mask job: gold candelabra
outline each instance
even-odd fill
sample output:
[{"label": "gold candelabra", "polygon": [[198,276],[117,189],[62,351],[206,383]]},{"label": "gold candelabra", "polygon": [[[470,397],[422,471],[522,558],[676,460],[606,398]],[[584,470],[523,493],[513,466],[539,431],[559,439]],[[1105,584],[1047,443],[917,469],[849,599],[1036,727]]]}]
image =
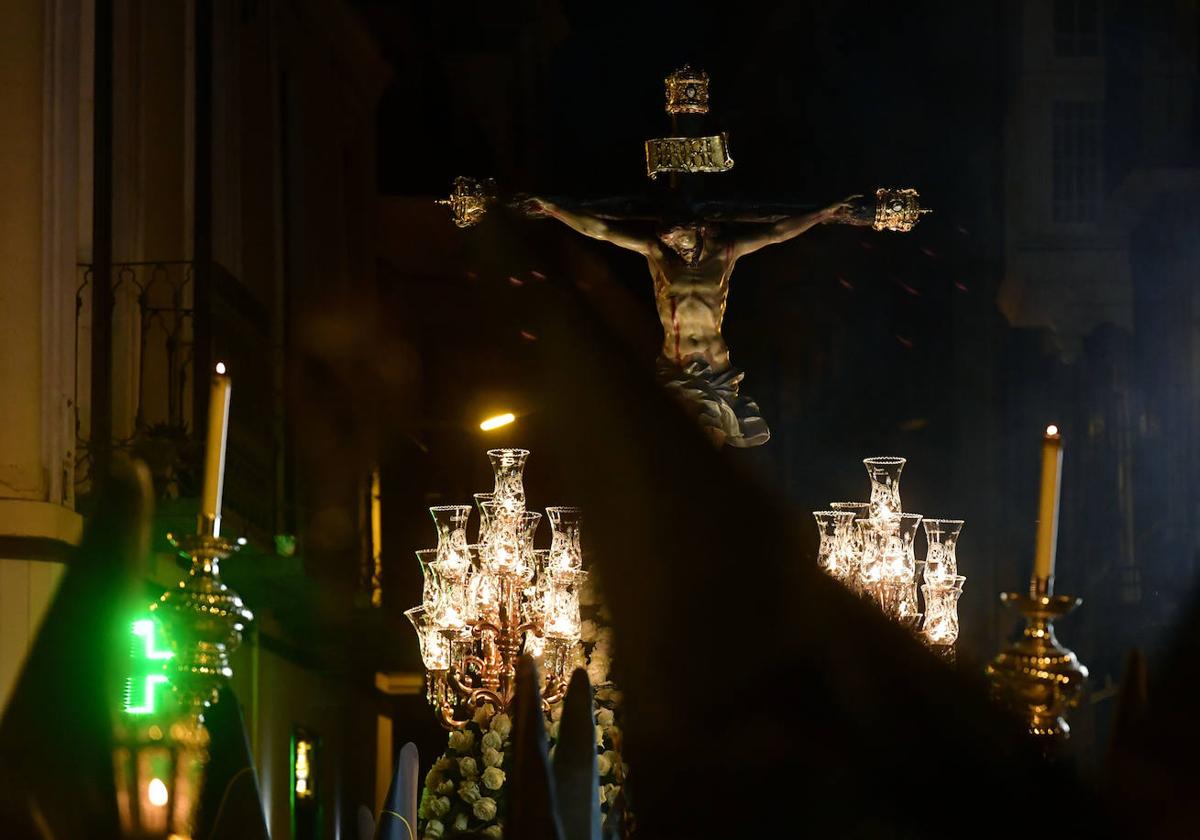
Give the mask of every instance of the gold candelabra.
[{"label": "gold candelabra", "polygon": [[[520,621],[518,588],[514,580],[504,580],[501,585],[499,621],[469,620],[466,631],[448,640],[451,652],[449,668],[427,670],[427,697],[444,727],[452,729],[464,728],[471,719],[456,717],[460,709],[472,710],[486,703],[499,710],[508,710],[514,698],[517,660],[525,646],[526,634],[544,639],[544,627],[538,622]],[[548,707],[564,698],[567,684],[562,669],[555,665],[566,654],[561,640],[550,639],[543,647],[543,706]]]},{"label": "gold candelabra", "polygon": [[[953,664],[956,659],[955,647],[960,631],[958,604],[967,577],[959,574],[956,548],[964,520],[923,517],[917,513],[903,512],[899,490],[901,473],[907,461],[904,457],[884,456],[863,459],[871,485],[869,502],[831,502],[829,510],[813,511],[820,538],[817,561],[820,568],[864,599],[876,604],[887,616],[915,633],[935,655]],[[917,562],[914,547],[918,530],[923,524],[927,545],[925,560]]]},{"label": "gold candelabra", "polygon": [[526,510],[522,471],[528,451],[516,449],[489,450],[495,475],[495,491],[476,496],[480,519],[478,543],[467,545],[466,527],[471,511],[470,505],[449,505],[430,508],[439,536],[438,548],[417,551],[424,579],[422,604],[405,612],[417,633],[427,677],[427,697],[445,728],[458,729],[469,724],[475,709],[487,703],[499,710],[507,709],[514,699],[517,657],[528,653],[539,663],[543,675],[542,700],[546,708],[562,699],[580,642],[580,590],[586,578],[579,539],[580,513],[576,507],[546,508],[554,533],[549,550],[533,549],[534,536],[542,514]]},{"label": "gold candelabra", "polygon": [[1088,672],[1073,653],[1059,643],[1054,632],[1053,622],[1068,613],[1082,602],[1079,598],[1053,594],[1062,465],[1062,435],[1056,425],[1046,427],[1042,443],[1042,468],[1034,570],[1027,595],[1015,592],[1002,593],[1000,600],[1015,607],[1025,619],[1025,626],[1020,638],[1000,653],[986,669],[998,699],[1010,706],[1025,720],[1029,733],[1048,747],[1058,740],[1068,738],[1070,730],[1064,715],[1077,703]]},{"label": "gold candelabra", "polygon": [[994,659],[985,669],[998,698],[1023,717],[1031,735],[1040,738],[1058,739],[1068,737],[1070,730],[1065,715],[1078,702],[1088,671],[1073,652],[1063,646],[1054,635],[1054,621],[1066,615],[1082,602],[1078,597],[1052,594],[1053,578],[1033,576],[1028,594],[1013,592],[1001,593],[1001,600],[1019,611],[1026,623],[1021,636]]}]

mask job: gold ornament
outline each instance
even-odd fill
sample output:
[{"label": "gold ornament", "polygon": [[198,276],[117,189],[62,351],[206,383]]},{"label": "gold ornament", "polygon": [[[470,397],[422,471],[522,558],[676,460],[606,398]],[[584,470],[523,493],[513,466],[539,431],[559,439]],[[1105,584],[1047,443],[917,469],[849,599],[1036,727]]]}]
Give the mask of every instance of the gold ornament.
[{"label": "gold ornament", "polygon": [[920,207],[919,194],[915,189],[894,189],[880,188],[876,190],[877,204],[873,228],[877,231],[888,230],[900,232],[910,232],[922,215],[932,211]]},{"label": "gold ornament", "polygon": [[437,205],[450,206],[456,226],[463,228],[471,227],[480,222],[486,213],[488,204],[495,200],[495,183],[490,178],[481,182],[465,176],[457,176],[451,194],[447,199],[436,200]]},{"label": "gold ornament", "polygon": [[706,114],[709,109],[709,75],[703,71],[695,71],[686,64],[684,67],[673,72],[665,78],[666,94],[666,113],[671,114]]},{"label": "gold ornament", "polygon": [[715,173],[728,171],[735,165],[728,153],[726,132],[718,135],[702,137],[672,137],[647,140],[645,145],[648,176],[653,180],[662,172],[696,173]]}]

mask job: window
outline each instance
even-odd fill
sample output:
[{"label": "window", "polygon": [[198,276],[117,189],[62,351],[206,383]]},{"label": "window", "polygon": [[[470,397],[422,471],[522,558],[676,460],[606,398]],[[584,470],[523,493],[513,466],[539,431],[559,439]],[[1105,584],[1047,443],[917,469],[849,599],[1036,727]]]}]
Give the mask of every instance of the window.
[{"label": "window", "polygon": [[1061,57],[1097,56],[1099,51],[1099,0],[1055,0],[1053,26],[1055,54]]},{"label": "window", "polygon": [[293,730],[291,763],[292,789],[291,793],[292,821],[292,835],[295,840],[318,840],[321,835],[321,814],[318,784],[318,763],[320,750],[319,739],[311,732],[296,726]]},{"label": "window", "polygon": [[1100,118],[1101,108],[1099,102],[1058,101],[1053,104],[1052,153],[1053,181],[1052,187],[1053,221],[1061,223],[1083,223],[1095,221],[1098,208],[1100,169]]}]

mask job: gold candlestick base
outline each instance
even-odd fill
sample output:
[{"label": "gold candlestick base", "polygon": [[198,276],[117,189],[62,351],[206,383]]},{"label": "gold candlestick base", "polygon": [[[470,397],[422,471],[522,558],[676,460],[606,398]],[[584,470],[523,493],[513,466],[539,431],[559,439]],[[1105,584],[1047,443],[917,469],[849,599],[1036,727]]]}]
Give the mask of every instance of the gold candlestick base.
[{"label": "gold candlestick base", "polygon": [[243,629],[253,617],[238,594],[223,583],[220,577],[219,563],[238,549],[234,542],[206,533],[178,538],[169,535],[171,542],[191,557],[191,569],[178,588],[166,591],[150,609],[160,612],[168,641],[174,652],[175,684],[182,702],[200,717],[204,707],[216,702],[219,690],[233,674],[228,659],[240,643]]},{"label": "gold candlestick base", "polygon": [[1052,580],[1034,578],[1029,594],[1010,592],[1000,595],[1003,602],[1016,608],[1027,621],[1021,637],[1003,651],[987,666],[986,671],[998,698],[1009,705],[1026,721],[1030,734],[1040,739],[1066,739],[1071,730],[1064,716],[1078,701],[1088,670],[1071,651],[1060,644],[1054,634],[1053,621],[1071,612],[1082,600],[1072,596],[1052,595]]}]

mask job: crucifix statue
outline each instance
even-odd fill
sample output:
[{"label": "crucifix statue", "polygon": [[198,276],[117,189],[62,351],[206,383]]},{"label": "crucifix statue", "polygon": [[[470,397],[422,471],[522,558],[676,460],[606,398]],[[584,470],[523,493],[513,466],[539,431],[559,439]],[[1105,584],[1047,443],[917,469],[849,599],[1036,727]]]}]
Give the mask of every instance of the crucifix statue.
[{"label": "crucifix statue", "polygon": [[[819,224],[847,224],[902,231],[910,230],[922,213],[915,190],[879,190],[871,203],[856,195],[821,209],[757,206],[748,211],[724,204],[675,198],[667,208],[661,202],[647,209],[629,201],[580,203],[534,196],[521,198],[516,205],[529,216],[554,218],[579,233],[643,255],[647,259],[664,338],[656,370],[666,387],[680,396],[716,444],[746,447],[761,445],[769,439],[770,431],[755,401],[739,392],[744,373],[733,366],[721,330],[733,268],[740,257],[799,236]],[[725,134],[706,136],[677,136],[646,141],[647,172],[651,179],[667,172],[679,194],[679,178],[731,170]],[[677,135],[682,122],[708,112],[708,76],[685,67],[666,78],[667,108]],[[459,178],[449,201],[459,226],[469,226],[481,219],[493,188]]]}]

